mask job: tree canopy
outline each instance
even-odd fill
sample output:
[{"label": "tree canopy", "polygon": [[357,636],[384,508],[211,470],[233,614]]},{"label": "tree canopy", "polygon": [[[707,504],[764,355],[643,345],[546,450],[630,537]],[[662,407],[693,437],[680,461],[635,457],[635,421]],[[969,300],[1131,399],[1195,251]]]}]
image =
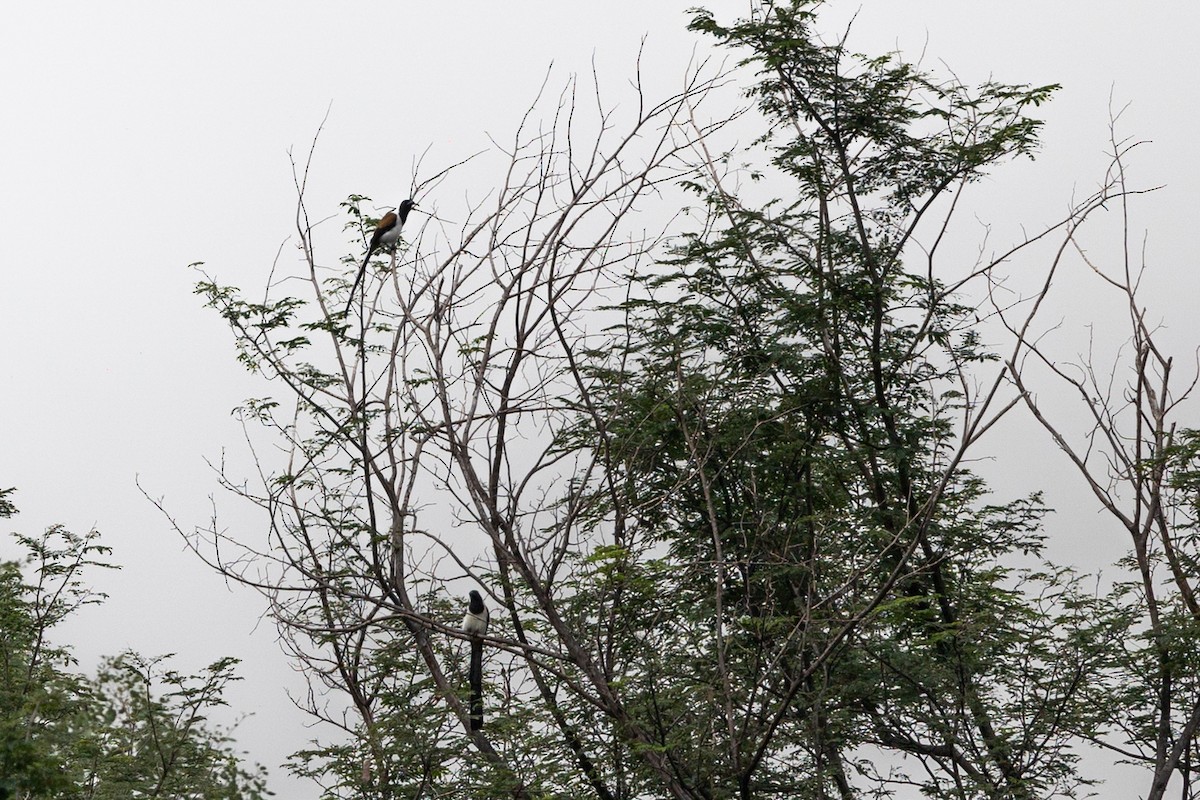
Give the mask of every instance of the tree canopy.
[{"label": "tree canopy", "polygon": [[[1014,158],[1034,157],[1050,85],[964,84],[888,55],[865,55],[818,32],[815,1],[759,2],[748,17],[728,24],[697,10],[690,27],[739,60],[731,73],[695,68],[680,94],[655,102],[638,87],[633,113],[604,110],[586,123],[572,83],[541,125],[536,106],[504,152],[502,180],[455,218],[433,199],[465,164],[413,183],[418,206],[394,252],[373,257],[356,298],[357,256],[330,270],[318,256],[300,165],[298,219],[308,297],[270,295],[258,303],[209,278],[197,290],[231,327],[241,360],[279,389],[245,403],[242,417],[286,455],[260,450],[261,487],[225,475],[225,485],[268,511],[269,528],[258,541],[203,527],[185,535],[212,566],[263,591],[293,656],[305,663],[316,698],[337,690],[346,707],[314,700],[310,711],[350,736],[297,754],[292,767],[335,797],[856,797],[1019,798],[1080,796],[1094,778],[1078,761],[1086,751],[1145,767],[1149,797],[1161,797],[1173,776],[1189,793],[1200,699],[1195,682],[1196,434],[1178,417],[1191,386],[1178,387],[1136,295],[1138,267],[1126,254],[1099,281],[1127,303],[1135,357],[1111,377],[1129,388],[1122,400],[1058,364],[1038,333],[1051,286],[1090,218],[1132,201],[1118,141],[1109,178],[1061,220],[998,254],[966,262],[942,245],[965,197]],[[1130,531],[1130,550],[1111,589],[1046,557],[1043,496],[998,497],[971,466],[981,442],[1005,414],[1028,413],[1066,453],[1104,508]],[[467,589],[480,588],[492,610],[485,652],[487,727],[470,730],[465,683],[465,636],[458,628]],[[1004,265],[1040,242],[1054,243],[1041,290],[1001,300]],[[1037,390],[1067,383],[1095,427],[1078,442],[1039,405]],[[358,195],[343,203],[350,229],[365,242],[375,222]],[[754,108],[710,111],[728,81],[739,82]],[[746,145],[725,133],[755,129]]]}]

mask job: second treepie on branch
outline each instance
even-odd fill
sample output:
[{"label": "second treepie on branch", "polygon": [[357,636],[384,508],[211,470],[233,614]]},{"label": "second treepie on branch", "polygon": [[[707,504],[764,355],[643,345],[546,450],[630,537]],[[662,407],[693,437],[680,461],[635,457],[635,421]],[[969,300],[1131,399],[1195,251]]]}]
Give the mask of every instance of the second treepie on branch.
[{"label": "second treepie on branch", "polygon": [[469,594],[469,604],[462,623],[462,631],[471,636],[471,650],[469,674],[470,690],[470,730],[475,731],[483,728],[482,677],[482,660],[483,638],[487,631],[490,617],[479,590],[471,590]]}]

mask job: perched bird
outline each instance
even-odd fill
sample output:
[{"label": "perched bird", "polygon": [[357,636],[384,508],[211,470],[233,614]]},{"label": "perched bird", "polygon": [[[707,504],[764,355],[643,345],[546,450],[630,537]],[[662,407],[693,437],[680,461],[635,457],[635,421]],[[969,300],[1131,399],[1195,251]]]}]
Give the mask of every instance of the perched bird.
[{"label": "perched bird", "polygon": [[472,589],[469,594],[469,603],[462,624],[462,631],[471,636],[471,649],[469,673],[470,691],[470,730],[475,731],[483,728],[482,675],[482,662],[483,636],[486,634],[490,618],[488,610],[484,604],[480,592]]},{"label": "perched bird", "polygon": [[372,235],[366,255],[358,272],[349,296],[346,310],[348,314],[354,298],[365,272],[369,260],[379,248],[393,246],[399,239],[401,231],[411,210],[416,207],[416,203],[410,198],[402,202],[396,210],[390,211],[381,218]]}]

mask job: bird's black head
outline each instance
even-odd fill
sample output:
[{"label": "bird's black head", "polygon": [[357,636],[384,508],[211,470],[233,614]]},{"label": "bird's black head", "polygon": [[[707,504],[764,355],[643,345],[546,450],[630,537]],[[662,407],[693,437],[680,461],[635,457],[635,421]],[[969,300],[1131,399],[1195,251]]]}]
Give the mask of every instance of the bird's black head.
[{"label": "bird's black head", "polygon": [[482,611],[484,606],[481,594],[476,590],[471,590],[469,593],[469,610],[474,613],[478,613]]},{"label": "bird's black head", "polygon": [[401,221],[405,220],[411,210],[418,205],[411,199],[405,199],[399,206],[396,213]]}]

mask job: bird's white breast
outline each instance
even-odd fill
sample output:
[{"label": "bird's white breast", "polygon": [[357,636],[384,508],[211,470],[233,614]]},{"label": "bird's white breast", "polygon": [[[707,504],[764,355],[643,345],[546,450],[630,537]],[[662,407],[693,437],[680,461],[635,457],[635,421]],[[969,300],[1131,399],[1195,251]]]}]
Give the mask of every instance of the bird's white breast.
[{"label": "bird's white breast", "polygon": [[390,246],[396,243],[400,236],[402,226],[397,224],[390,229],[382,233],[379,240],[381,245],[386,246]]},{"label": "bird's white breast", "polygon": [[476,614],[469,611],[465,614],[462,625],[463,632],[472,635],[485,635],[488,623],[488,615],[486,609],[480,614]]}]

